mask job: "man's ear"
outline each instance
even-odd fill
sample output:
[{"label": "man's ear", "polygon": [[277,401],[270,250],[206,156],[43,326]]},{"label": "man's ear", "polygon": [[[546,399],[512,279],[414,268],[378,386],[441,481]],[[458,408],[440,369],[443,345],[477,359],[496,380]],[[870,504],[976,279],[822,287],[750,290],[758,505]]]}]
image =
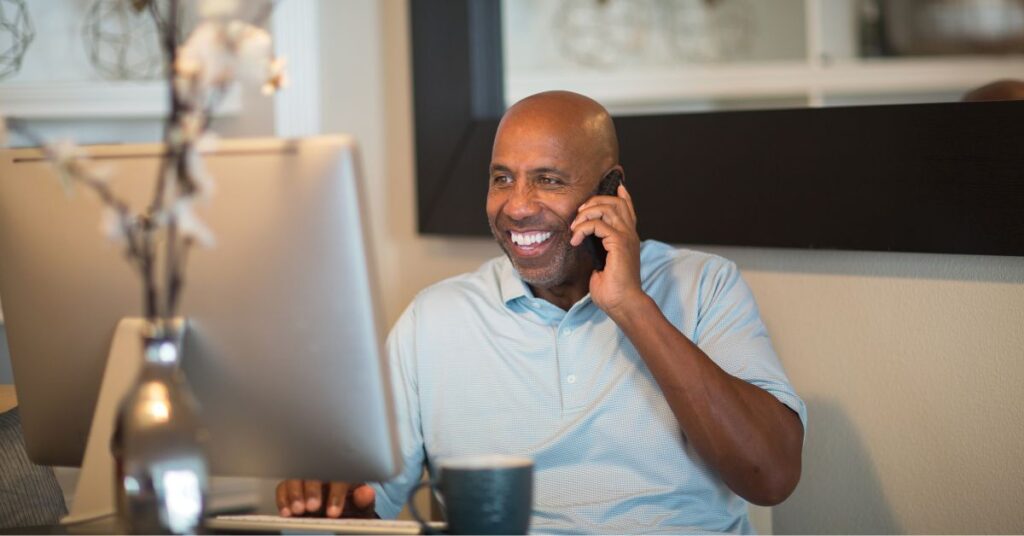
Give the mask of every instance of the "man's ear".
[{"label": "man's ear", "polygon": [[606,172],[602,178],[597,190],[597,195],[603,195],[616,196],[617,194],[618,186],[624,182],[624,177],[622,167],[617,165]]}]

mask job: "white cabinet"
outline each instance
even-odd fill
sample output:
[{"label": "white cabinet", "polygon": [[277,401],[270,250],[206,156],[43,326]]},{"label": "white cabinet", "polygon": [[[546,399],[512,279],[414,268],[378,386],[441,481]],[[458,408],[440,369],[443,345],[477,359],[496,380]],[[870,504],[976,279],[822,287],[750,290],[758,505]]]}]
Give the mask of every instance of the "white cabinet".
[{"label": "white cabinet", "polygon": [[[1024,54],[950,54],[869,56],[872,17],[864,13],[875,3],[851,0],[504,0],[502,7],[506,98],[508,104],[535,92],[563,88],[592,96],[617,113],[662,113],[675,111],[952,101],[960,98],[967,90],[1001,78],[1024,78]],[[912,24],[933,23],[948,37],[985,24],[1002,32],[1018,32],[1024,40],[1024,5],[1016,0],[933,2],[926,0],[888,0],[905,4],[876,14],[903,17],[905,29],[907,13],[898,13],[913,1],[920,7]],[[896,30],[891,18],[889,32]]]},{"label": "white cabinet", "polygon": [[[155,25],[148,32],[145,27],[152,24],[148,12],[134,13],[127,3],[93,0],[32,0],[24,3],[4,2],[1,7],[6,11],[0,15],[6,25],[0,23],[0,51],[10,43],[16,25],[22,33],[26,24],[34,29],[34,37],[25,48],[20,65],[0,81],[0,115],[31,119],[61,120],[66,119],[159,119],[167,113],[168,100],[167,89],[160,79],[162,69],[150,67],[148,71],[156,74],[147,79],[125,79],[107,78],[95,67],[85,38],[91,28],[98,32],[102,28],[104,54],[117,57],[142,49],[153,49],[145,60],[150,63],[163,61],[156,42]],[[241,93],[235,88],[228,92],[217,109],[217,115],[236,115],[241,108]],[[108,136],[117,139],[114,132]]]}]

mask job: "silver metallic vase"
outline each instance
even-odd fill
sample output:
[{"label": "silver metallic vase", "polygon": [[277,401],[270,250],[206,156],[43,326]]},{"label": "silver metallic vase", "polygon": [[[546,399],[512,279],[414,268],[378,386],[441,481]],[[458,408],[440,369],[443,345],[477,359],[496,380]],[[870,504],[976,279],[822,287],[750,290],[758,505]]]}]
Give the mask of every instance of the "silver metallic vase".
[{"label": "silver metallic vase", "polygon": [[143,362],[136,382],[121,404],[112,441],[112,451],[115,461],[115,482],[119,519],[124,531],[137,534],[194,534],[200,529],[208,486],[208,472],[203,447],[204,432],[199,419],[199,408],[179,366],[181,345],[180,330],[172,330],[154,326],[143,335]]}]

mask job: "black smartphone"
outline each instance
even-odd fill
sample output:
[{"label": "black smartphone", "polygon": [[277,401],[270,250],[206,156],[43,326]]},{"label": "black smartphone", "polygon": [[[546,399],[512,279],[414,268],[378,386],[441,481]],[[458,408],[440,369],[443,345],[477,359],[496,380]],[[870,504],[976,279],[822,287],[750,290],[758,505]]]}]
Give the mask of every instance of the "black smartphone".
[{"label": "black smartphone", "polygon": [[[615,169],[610,171],[604,176],[599,184],[595,195],[601,195],[616,196],[618,187],[623,181],[622,173],[619,170]],[[600,238],[595,235],[590,235],[585,240],[586,248],[594,256],[594,269],[602,272],[606,263],[607,253],[602,244]]]}]

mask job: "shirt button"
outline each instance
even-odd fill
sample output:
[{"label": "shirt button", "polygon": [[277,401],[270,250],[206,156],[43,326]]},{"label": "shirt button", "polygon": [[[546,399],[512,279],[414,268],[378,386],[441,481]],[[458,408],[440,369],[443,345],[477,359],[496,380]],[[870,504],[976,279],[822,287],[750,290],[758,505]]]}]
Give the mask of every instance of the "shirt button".
[{"label": "shirt button", "polygon": [[572,384],[576,383],[576,376],[573,374],[569,374],[566,379],[567,383]]},{"label": "shirt button", "polygon": [[572,333],[572,329],[568,328],[563,328],[562,331],[562,335],[567,336],[571,334]]}]

